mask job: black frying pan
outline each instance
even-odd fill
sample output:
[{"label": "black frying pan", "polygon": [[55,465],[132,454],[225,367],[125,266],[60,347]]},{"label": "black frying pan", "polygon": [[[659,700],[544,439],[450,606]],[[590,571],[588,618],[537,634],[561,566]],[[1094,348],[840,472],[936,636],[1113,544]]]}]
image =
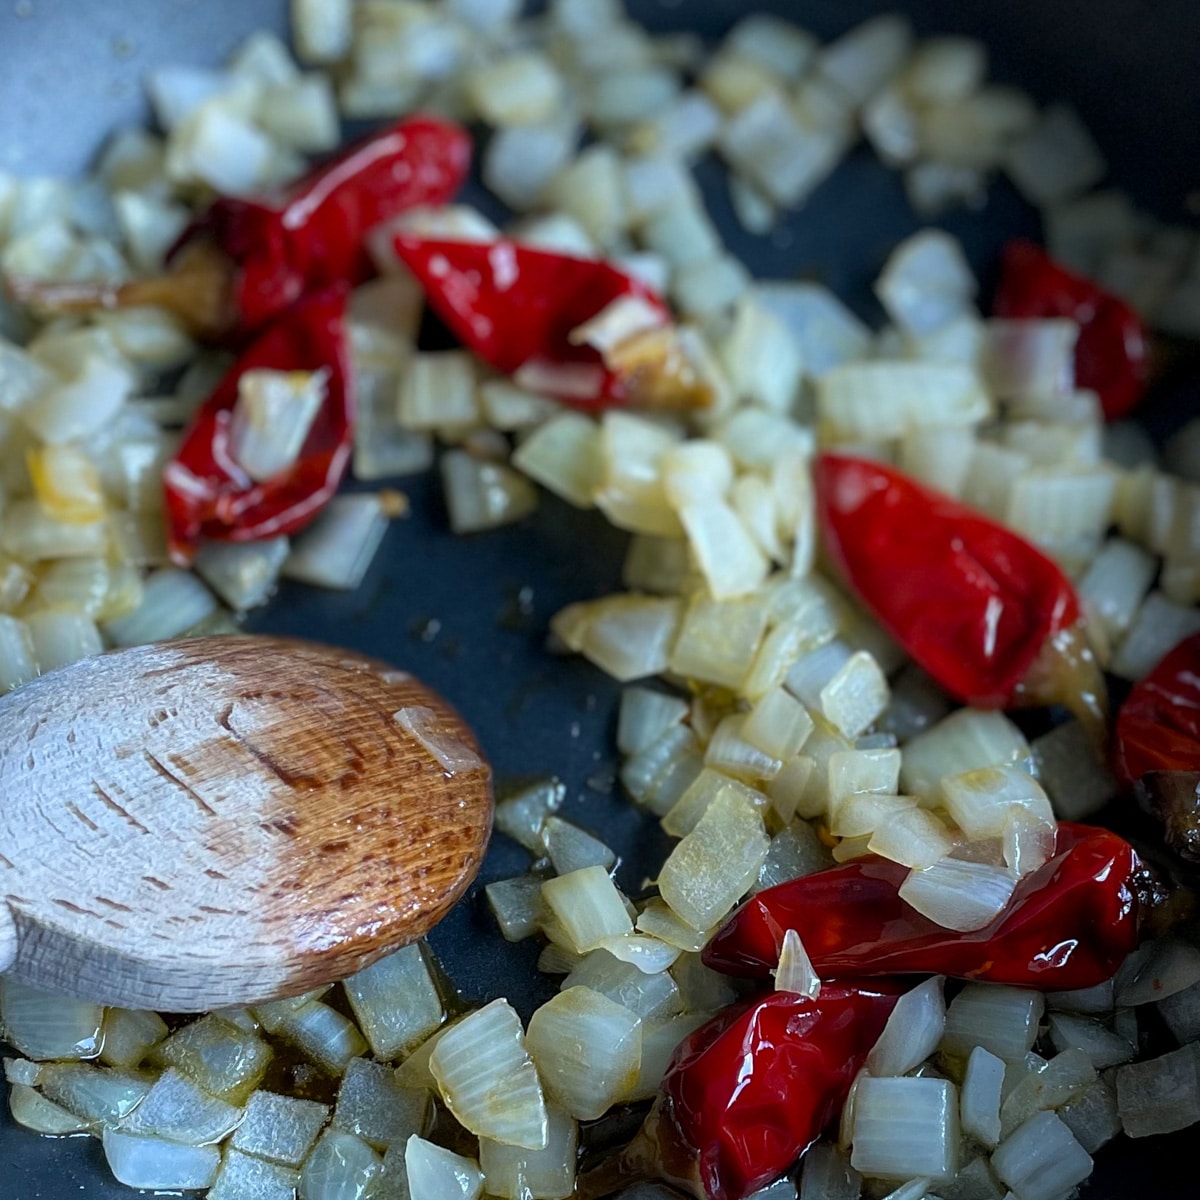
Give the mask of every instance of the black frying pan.
[{"label": "black frying pan", "polygon": [[[287,586],[252,627],[337,642],[403,664],[451,698],[478,733],[500,777],[554,773],[568,783],[567,817],[601,833],[623,855],[619,878],[632,889],[662,861],[664,838],[612,789],[615,685],[579,660],[553,660],[543,651],[547,620],[561,605],[615,588],[624,539],[601,519],[544,498],[537,516],[514,528],[463,540],[449,535],[436,481],[406,480],[412,518],[394,525],[362,589],[349,595]],[[874,13],[899,9],[908,12],[921,33],[961,32],[985,38],[991,50],[991,78],[1020,84],[1042,102],[1068,98],[1078,107],[1109,159],[1113,180],[1165,220],[1186,222],[1200,204],[1200,85],[1200,14],[1194,0],[899,0],[627,0],[634,17],[655,29],[691,29],[715,37],[755,8],[780,12],[827,39]],[[108,130],[147,119],[140,83],[145,70],[159,62],[217,63],[254,28],[285,28],[286,0],[0,0],[0,169],[26,174],[82,171]],[[819,277],[872,321],[880,315],[868,288],[891,246],[917,227],[896,175],[861,148],[773,238],[751,239],[734,221],[717,171],[700,171],[727,242],[757,275]],[[478,884],[430,939],[453,980],[473,999],[507,995],[526,1015],[553,991],[534,982],[535,946],[500,942],[482,897],[482,884],[525,870],[526,853],[502,837],[495,839]],[[97,1142],[87,1139],[51,1142],[15,1128],[5,1109],[0,1114],[0,1200],[117,1200],[131,1194],[111,1180]],[[1086,1194],[1098,1200],[1123,1200],[1134,1193],[1170,1200],[1196,1196],[1191,1130],[1169,1137],[1119,1142],[1103,1151]],[[983,211],[951,213],[940,223],[962,240],[986,288],[999,245],[1014,233],[1038,234],[1037,218],[1002,180],[993,186]],[[1196,397],[1162,401],[1148,418],[1161,432],[1194,411]]]}]

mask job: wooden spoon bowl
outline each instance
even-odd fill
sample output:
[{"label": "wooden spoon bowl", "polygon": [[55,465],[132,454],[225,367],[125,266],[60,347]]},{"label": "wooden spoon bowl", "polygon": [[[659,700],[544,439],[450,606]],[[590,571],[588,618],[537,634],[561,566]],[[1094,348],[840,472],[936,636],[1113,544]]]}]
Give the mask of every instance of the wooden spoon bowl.
[{"label": "wooden spoon bowl", "polygon": [[183,1012],[240,1005],[291,995],[346,976],[427,932],[448,910],[478,872],[492,825],[491,773],[473,737],[451,706],[408,674],[348,651],[283,638],[227,636],[164,642],[98,656],[36,679],[0,701],[0,899],[0,969],[32,985],[119,1006]]}]

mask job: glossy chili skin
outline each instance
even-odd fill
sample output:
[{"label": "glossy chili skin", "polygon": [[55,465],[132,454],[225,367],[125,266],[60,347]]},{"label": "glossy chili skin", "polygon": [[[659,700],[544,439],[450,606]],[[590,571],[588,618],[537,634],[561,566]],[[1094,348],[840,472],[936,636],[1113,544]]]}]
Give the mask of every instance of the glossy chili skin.
[{"label": "glossy chili skin", "polygon": [[584,382],[580,388],[553,392],[557,398],[581,408],[602,408],[629,403],[628,381],[606,368],[597,349],[571,343],[569,334],[623,296],[640,298],[667,317],[667,306],[647,285],[609,262],[575,257],[520,244],[508,239],[485,241],[432,239],[402,232],[393,239],[394,251],[422,284],[431,307],[465,345],[497,371],[511,376],[530,366],[579,367]]},{"label": "glossy chili skin", "polygon": [[1167,845],[1190,863],[1200,863],[1200,633],[1179,642],[1146,677],[1134,686],[1121,709],[1115,724],[1112,759],[1117,775],[1134,789],[1142,806],[1161,821]]},{"label": "glossy chili skin", "polygon": [[1127,415],[1140,401],[1149,377],[1149,347],[1146,332],[1135,312],[1122,300],[1052,260],[1041,247],[1022,239],[1008,243],[1002,255],[1000,281],[994,298],[993,315],[1006,318],[1071,318],[1080,326],[1075,357],[1076,385],[1097,392],[1106,418],[1111,421]]},{"label": "glossy chili skin", "polygon": [[684,1039],[675,1052],[663,1082],[656,1131],[662,1164],[669,1177],[698,1179],[709,1200],[742,1200],[787,1171],[840,1111],[854,1079],[905,987],[882,979],[869,985],[825,983],[816,999],[779,991],[725,1010]]},{"label": "glossy chili skin", "polygon": [[371,229],[416,206],[442,206],[457,194],[470,171],[471,136],[457,124],[430,117],[409,117],[369,135],[292,184],[279,197],[259,200],[218,198],[185,233],[171,254],[202,239],[214,244],[234,264],[234,339],[244,339],[305,295],[339,283],[359,283],[374,272],[363,240]]},{"label": "glossy chili skin", "polygon": [[976,707],[1005,707],[1012,704],[1035,659],[1052,638],[1078,623],[1081,609],[1073,586],[1057,565],[1024,539],[978,512],[878,462],[826,452],[815,463],[814,478],[820,527],[826,552],[857,595],[914,660],[950,694]]},{"label": "glossy chili skin", "polygon": [[[344,320],[348,289],[340,286],[306,297],[267,327],[236,361],[188,426],[176,455],[165,467],[163,476],[170,552],[174,562],[189,564],[201,540],[252,541],[293,533],[309,523],[333,496],[347,468],[352,449],[353,401]],[[326,397],[294,467],[264,483],[252,480],[241,471],[230,451],[231,417],[242,375],[251,369],[326,372]]]},{"label": "glossy chili skin", "polygon": [[1054,858],[1019,882],[1007,907],[983,929],[962,933],[939,926],[909,906],[898,894],[909,869],[876,856],[861,858],[764,890],[740,907],[707,945],[702,956],[708,966],[729,974],[764,977],[776,966],[786,929],[796,929],[819,975],[842,979],[912,973],[933,974],[1050,990],[1085,988],[1109,979],[1137,943],[1140,905],[1134,879],[1142,864],[1133,848],[1113,832],[1088,826],[1060,823]]}]

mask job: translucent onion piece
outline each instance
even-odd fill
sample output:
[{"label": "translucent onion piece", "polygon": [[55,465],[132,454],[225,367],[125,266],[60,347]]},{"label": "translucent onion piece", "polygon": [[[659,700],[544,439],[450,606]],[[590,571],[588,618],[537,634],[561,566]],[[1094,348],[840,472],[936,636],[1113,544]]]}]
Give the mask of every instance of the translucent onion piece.
[{"label": "translucent onion piece", "polygon": [[497,130],[489,140],[483,156],[483,177],[488,188],[511,208],[519,212],[534,209],[551,181],[566,165],[574,153],[580,136],[579,124],[570,120],[556,120],[552,118],[548,123],[505,127]]},{"label": "translucent onion piece", "polygon": [[803,1156],[799,1193],[800,1200],[858,1200],[862,1190],[862,1177],[851,1165],[848,1157],[836,1146],[828,1142],[817,1142]]},{"label": "translucent onion piece", "polygon": [[574,1191],[578,1131],[576,1121],[554,1105],[547,1105],[548,1133],[546,1146],[540,1150],[525,1149],[486,1139],[480,1139],[479,1161],[488,1195],[513,1200],[566,1200]]},{"label": "translucent onion piece", "polygon": [[117,1126],[143,1101],[151,1086],[151,1081],[122,1071],[110,1070],[81,1063],[55,1063],[44,1066],[39,1079],[39,1087],[46,1098],[86,1121],[103,1126]]},{"label": "translucent onion piece", "polygon": [[612,870],[616,864],[617,858],[616,853],[602,841],[570,822],[552,816],[547,818],[542,831],[545,850],[556,872],[561,875],[590,866],[600,866],[606,871]]},{"label": "translucent onion piece", "polygon": [[675,673],[692,678],[733,688],[741,683],[766,628],[769,612],[760,595],[738,599],[717,599],[701,593],[694,596],[687,607],[678,635],[670,652],[670,668]]},{"label": "translucent onion piece", "polygon": [[939,785],[944,777],[982,768],[1020,765],[1029,758],[1030,748],[1020,731],[1004,714],[966,708],[956,711],[925,732],[911,739],[904,747],[900,781],[903,792],[934,800],[939,797]]},{"label": "translucent onion piece", "polygon": [[327,375],[323,372],[289,372],[270,370],[252,370],[245,373],[239,381],[238,398],[232,413],[230,429],[230,451],[237,462],[253,480],[266,481],[289,469],[296,462],[313,422],[325,399]]},{"label": "translucent onion piece", "polygon": [[423,1090],[403,1088],[397,1083],[394,1070],[385,1064],[355,1058],[349,1063],[341,1084],[331,1127],[356,1135],[379,1151],[406,1142],[409,1135],[422,1133],[429,1104],[429,1094]]},{"label": "translucent onion piece", "polygon": [[587,987],[609,998],[645,1020],[659,1020],[678,1014],[682,1008],[682,1001],[676,981],[665,969],[655,973],[645,973],[635,964],[618,959],[606,949],[599,949],[584,956],[562,983],[562,990],[577,986]]},{"label": "translucent onion piece", "polygon": [[1144,943],[1126,959],[1114,978],[1114,1001],[1118,1007],[1131,1007],[1165,999],[1200,982],[1200,949],[1175,937],[1168,937]]},{"label": "translucent onion piece", "polygon": [[32,1086],[14,1082],[10,1084],[9,1101],[10,1111],[15,1122],[33,1132],[48,1136],[64,1136],[89,1131],[89,1121],[48,1100]]},{"label": "translucent onion piece", "polygon": [[209,1200],[294,1200],[299,1180],[299,1172],[290,1168],[258,1159],[228,1148],[224,1153],[220,1171],[214,1184],[207,1194]]},{"label": "translucent onion piece", "polygon": [[943,994],[943,978],[935,977],[925,981],[900,997],[879,1039],[869,1053],[865,1064],[868,1072],[876,1077],[905,1075],[933,1055],[944,1033],[946,1009]]},{"label": "translucent onion piece", "polygon": [[217,606],[215,598],[195,575],[178,568],[167,567],[154,572],[145,581],[142,603],[129,615],[106,622],[103,627],[104,634],[117,646],[130,646],[179,636],[212,615]]},{"label": "translucent onion piece", "polygon": [[304,1163],[299,1180],[298,1195],[304,1200],[366,1200],[382,1167],[382,1160],[365,1142],[351,1134],[328,1128],[321,1136]]},{"label": "translucent onion piece", "polygon": [[1103,157],[1090,134],[1074,110],[1064,103],[1046,107],[1038,125],[1012,149],[1006,164],[1009,175],[1030,203],[1045,206],[1074,198],[1098,182],[1107,170]]},{"label": "translucent onion piece", "polygon": [[1011,1134],[994,1152],[991,1160],[995,1172],[1020,1200],[1050,1200],[1068,1193],[1091,1173],[1093,1162],[1060,1118],[1052,1112],[1041,1112],[1032,1117]]},{"label": "translucent onion piece", "polygon": [[599,1118],[609,1107],[628,1096],[636,1084],[641,1056],[641,1022],[637,1015],[607,997],[586,987],[573,987],[552,998],[531,1016],[527,1043],[550,1098],[578,1120]]},{"label": "translucent onion piece", "polygon": [[1031,1049],[1036,1038],[1044,1003],[1041,994],[1030,990],[990,984],[967,984],[948,1006],[942,1049],[946,1054],[966,1058],[976,1046],[982,1046],[1005,1060],[1018,1060]]},{"label": "translucent onion piece", "polygon": [[1103,1077],[1092,1085],[1076,1100],[1058,1110],[1058,1114],[1087,1152],[1093,1154],[1122,1131],[1121,1119],[1117,1107],[1115,1085],[1108,1079]]},{"label": "translucent onion piece", "polygon": [[759,808],[765,807],[765,799],[761,792],[711,766],[706,765],[689,784],[673,807],[662,818],[662,828],[673,837],[683,837],[691,832],[719,793],[728,788]]},{"label": "translucent onion piece", "polygon": [[535,935],[549,914],[541,898],[541,880],[533,875],[524,875],[489,883],[485,888],[486,897],[502,934],[507,941],[519,941]]},{"label": "translucent onion piece", "polygon": [[444,1101],[459,1122],[477,1135],[531,1149],[543,1149],[547,1138],[547,1116],[541,1084],[527,1048],[519,1017],[505,1000],[496,1000],[448,1028],[439,1039],[428,1064]]},{"label": "translucent onion piece", "polygon": [[737,997],[737,993],[730,979],[704,965],[699,954],[684,953],[671,969],[683,999],[685,1012],[711,1014],[734,1002]]},{"label": "translucent onion piece", "polygon": [[662,896],[676,914],[696,929],[711,929],[751,887],[765,858],[769,844],[759,810],[735,789],[725,789],[718,794],[692,831],[675,846],[660,871],[659,885]]},{"label": "translucent onion piece", "polygon": [[668,665],[668,654],[678,626],[680,601],[622,594],[569,606],[554,616],[550,628],[571,649],[582,654],[613,677],[625,682],[659,673]]},{"label": "translucent onion piece", "polygon": [[266,603],[273,593],[283,564],[289,553],[288,538],[280,537],[247,543],[209,542],[202,546],[195,560],[194,568],[216,593],[235,611],[242,612]]},{"label": "translucent onion piece", "polygon": [[533,854],[540,854],[543,848],[542,830],[546,817],[560,808],[566,796],[565,784],[556,779],[546,779],[537,782],[503,799],[495,807],[495,829],[512,838]]},{"label": "translucent onion piece", "polygon": [[42,674],[102,652],[105,647],[96,625],[87,614],[66,609],[47,609],[29,614],[26,623],[33,641],[34,652]]},{"label": "translucent onion piece", "polygon": [[537,428],[523,440],[512,456],[513,465],[563,499],[580,508],[592,507],[594,494],[601,480],[600,436],[598,426],[588,418],[578,413],[561,413]]},{"label": "translucent onion piece", "polygon": [[635,967],[638,971],[648,975],[655,975],[668,969],[679,957],[681,949],[654,937],[634,934],[615,935],[604,938],[600,947],[619,960]]},{"label": "translucent onion piece", "polygon": [[57,521],[84,524],[102,519],[106,511],[99,474],[93,462],[85,452],[74,446],[48,446],[28,451],[28,467],[35,496],[47,515]]},{"label": "translucent onion piece", "polygon": [[170,1068],[157,1080],[143,1099],[122,1122],[122,1129],[128,1133],[163,1138],[172,1141],[201,1146],[219,1142],[235,1128],[242,1118],[242,1110],[203,1092],[174,1068]]},{"label": "translucent onion piece", "polygon": [[610,936],[632,933],[632,921],[616,885],[603,867],[592,866],[546,881],[543,885],[543,896],[551,914],[558,920],[575,951],[584,952],[596,949]]},{"label": "translucent onion piece", "polygon": [[672,1056],[679,1043],[708,1019],[706,1014],[691,1013],[651,1022],[642,1022],[642,1052],[638,1078],[629,1097],[631,1101],[650,1099],[658,1093]]},{"label": "translucent onion piece", "polygon": [[1001,1109],[1002,1136],[1007,1137],[1017,1127],[1037,1111],[1058,1108],[1080,1097],[1097,1079],[1096,1069],[1087,1055],[1080,1048],[1068,1048],[1037,1069],[1027,1073],[1006,1092]]},{"label": "translucent onion piece", "polygon": [[964,932],[982,928],[1001,912],[1011,897],[1017,877],[1006,869],[946,857],[923,869],[913,869],[899,890],[900,896],[917,911],[944,927]]},{"label": "translucent onion piece", "polygon": [[483,1189],[483,1175],[475,1161],[463,1157],[414,1135],[408,1141],[405,1151],[405,1163],[409,1193],[424,1200],[477,1200]]},{"label": "translucent onion piece", "polygon": [[785,932],[775,976],[775,990],[794,993],[811,998],[819,996],[821,981],[797,932],[790,928]]},{"label": "translucent onion piece", "polygon": [[407,732],[412,735],[441,766],[449,778],[485,769],[484,761],[471,746],[447,731],[451,727],[449,721],[430,708],[421,706],[412,706],[398,710],[394,715],[394,720]]},{"label": "translucent onion piece", "polygon": [[85,523],[57,521],[49,516],[36,500],[21,498],[6,508],[2,536],[3,549],[13,557],[26,562],[36,562],[61,558],[103,556],[107,549],[106,525],[102,520]]},{"label": "translucent onion piece", "polygon": [[466,451],[450,450],[442,455],[440,466],[451,528],[457,534],[478,532],[495,528],[518,521],[533,511],[537,502],[536,492],[527,480],[505,464],[481,461]]},{"label": "translucent onion piece", "polygon": [[930,1078],[877,1078],[865,1075],[859,1077],[854,1106],[852,1165],[865,1175],[887,1179],[906,1180],[921,1176],[937,1179],[952,1179],[958,1168],[959,1145],[958,1098],[954,1085],[946,1080]]},{"label": "translucent onion piece", "polygon": [[27,1058],[38,1060],[94,1058],[100,1053],[103,1009],[98,1005],[32,988],[9,977],[0,977],[0,1020],[6,1040]]},{"label": "translucent onion piece", "polygon": [[963,1131],[986,1146],[993,1147],[999,1142],[1001,1135],[1001,1122],[1000,1111],[1005,1072],[1004,1061],[980,1045],[970,1051],[962,1084],[961,1103],[961,1115]]},{"label": "translucent onion piece", "polygon": [[235,1132],[231,1141],[233,1147],[256,1157],[289,1166],[299,1166],[304,1160],[329,1116],[329,1108],[313,1101],[262,1091],[255,1091],[247,1102],[244,1119]]},{"label": "translucent onion piece", "polygon": [[682,698],[639,686],[630,686],[622,690],[618,720],[617,745],[622,754],[631,755],[645,749],[670,727],[685,719],[688,713],[688,705]]},{"label": "translucent onion piece", "polygon": [[874,288],[892,320],[910,335],[920,337],[931,333],[972,309],[971,301],[978,287],[957,239],[941,231],[924,230],[900,243],[892,253]]},{"label": "translucent onion piece", "polygon": [[174,1067],[204,1091],[235,1104],[244,1102],[264,1076],[272,1056],[271,1048],[252,1031],[244,1030],[215,1014],[210,1014],[178,1030],[154,1050],[155,1063]]},{"label": "translucent onion piece", "polygon": [[139,1136],[112,1129],[105,1129],[102,1136],[105,1156],[109,1167],[118,1181],[131,1188],[158,1191],[181,1191],[207,1188],[214,1182],[222,1157],[218,1147],[189,1145],[153,1137]]},{"label": "translucent onion piece", "polygon": [[949,814],[970,839],[1003,836],[1010,810],[1021,807],[1053,827],[1054,815],[1044,790],[1032,776],[1014,767],[989,767],[943,778],[941,782],[942,795]]},{"label": "translucent onion piece", "polygon": [[326,1073],[332,1075],[342,1074],[351,1059],[363,1053],[367,1046],[354,1023],[329,1006],[315,1001],[285,1016],[272,1032],[298,1048]]},{"label": "translucent onion piece", "polygon": [[294,542],[291,552],[281,569],[284,576],[318,586],[343,590],[354,590],[361,584],[387,529],[389,518],[388,508],[379,494],[337,495],[316,520]]},{"label": "translucent onion piece", "polygon": [[[706,931],[697,931],[678,917],[662,899],[654,897],[647,901],[635,924],[637,929],[685,952],[699,952],[708,940]],[[625,1005],[632,1008],[636,1006]]]},{"label": "translucent onion piece", "polygon": [[761,695],[741,726],[740,735],[742,739],[782,763],[798,754],[813,729],[813,721],[803,705],[782,688],[776,687]]},{"label": "translucent onion piece", "polygon": [[772,838],[766,857],[753,890],[757,891],[803,876],[833,864],[829,850],[820,839],[813,825],[803,820],[792,822]]}]

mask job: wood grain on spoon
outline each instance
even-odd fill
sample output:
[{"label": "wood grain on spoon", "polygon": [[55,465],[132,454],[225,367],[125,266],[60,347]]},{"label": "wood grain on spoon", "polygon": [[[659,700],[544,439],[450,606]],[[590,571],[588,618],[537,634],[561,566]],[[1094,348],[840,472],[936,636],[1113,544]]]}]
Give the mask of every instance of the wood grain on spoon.
[{"label": "wood grain on spoon", "polygon": [[346,651],[287,639],[235,636],[175,641],[102,655],[38,679],[0,700],[0,898],[0,968],[33,985],[122,1006],[188,1012],[291,995],[345,976],[429,931],[477,874],[491,830],[491,774],[469,730],[446,702],[406,673]]}]

